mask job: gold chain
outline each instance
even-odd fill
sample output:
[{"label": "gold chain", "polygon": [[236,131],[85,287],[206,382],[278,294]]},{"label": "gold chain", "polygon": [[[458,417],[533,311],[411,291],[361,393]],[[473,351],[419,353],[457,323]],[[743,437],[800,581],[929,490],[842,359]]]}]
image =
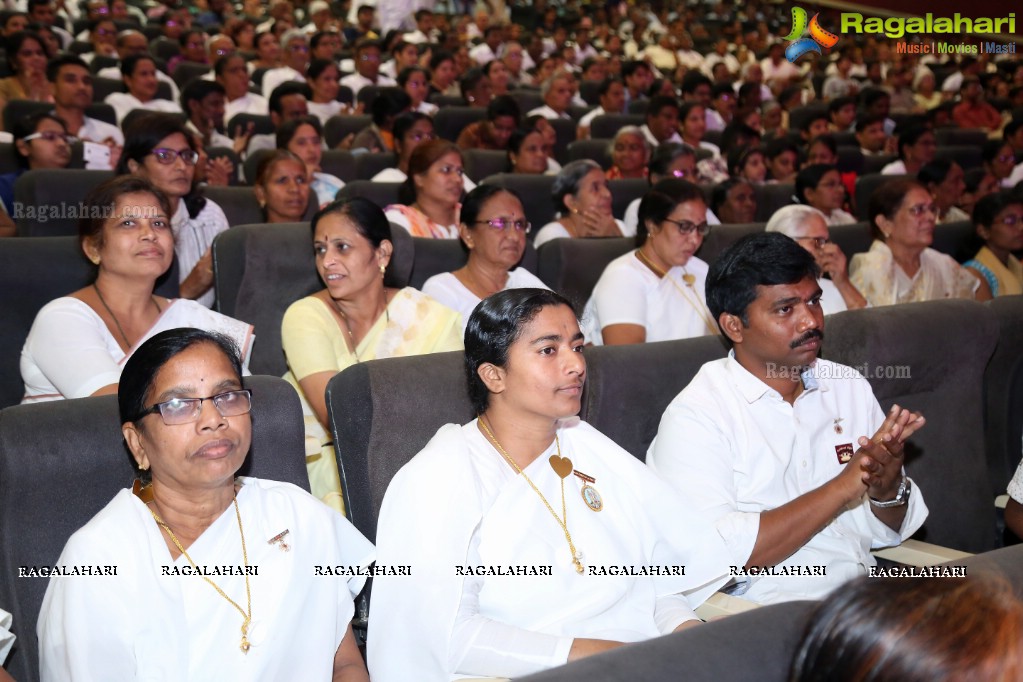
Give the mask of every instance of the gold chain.
[{"label": "gold chain", "polygon": [[[567,527],[567,511],[565,499],[565,489],[564,478],[561,479],[562,517],[559,517],[551,505],[543,494],[528,476],[502,447],[482,417],[480,417],[479,422],[488,438],[500,453],[524,479],[540,498],[548,510],[562,528],[569,546],[576,572],[581,574],[585,571],[581,562],[582,554],[577,550]],[[555,433],[555,442],[559,459],[561,458],[560,441]]]},{"label": "gold chain", "polygon": [[[92,286],[95,291],[100,302],[113,321],[117,329],[125,343],[126,348],[130,351],[132,346],[120,323],[107,303],[104,298],[95,281]],[[162,313],[161,307],[155,296],[151,297],[157,309],[158,313]]]},{"label": "gold chain", "polygon": [[[685,289],[681,286],[663,270],[653,263],[651,259],[640,249],[636,250],[637,258],[655,273],[659,278],[667,279],[687,302],[698,314],[712,335],[717,335],[719,331],[713,320],[705,304],[699,299],[698,294],[694,293],[696,297],[695,301],[686,293]],[[690,276],[685,270],[683,265],[683,271],[686,276]],[[687,285],[688,288],[692,289],[692,285]]]},{"label": "gold chain", "polygon": [[[244,610],[207,576],[202,575],[203,579],[215,589],[217,593],[237,609],[244,619],[241,629],[242,634],[240,648],[243,653],[247,653],[250,647],[250,643],[247,638],[247,631],[251,621],[251,596],[248,570],[249,566],[243,528],[236,497],[233,501],[241,539],[245,569],[245,580],[247,603],[247,610]],[[163,521],[151,507],[147,507],[150,511],[154,519],[167,533],[174,544],[190,563],[194,569],[198,570],[197,566],[175,535],[167,523]]]}]

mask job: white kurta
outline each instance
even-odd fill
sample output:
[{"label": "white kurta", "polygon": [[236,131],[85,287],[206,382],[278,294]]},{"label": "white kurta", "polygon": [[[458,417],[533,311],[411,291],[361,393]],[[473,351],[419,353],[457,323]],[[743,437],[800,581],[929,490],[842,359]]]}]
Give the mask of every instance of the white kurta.
[{"label": "white kurta", "polygon": [[[427,279],[422,288],[423,292],[457,312],[461,314],[463,334],[468,323],[468,319],[481,300],[473,293],[451,272],[446,272],[434,276]],[[523,288],[531,288],[550,289],[541,280],[524,268],[518,267],[510,271],[504,290]]]},{"label": "white kurta", "polygon": [[[565,534],[533,489],[505,461],[480,432],[476,423],[443,426],[423,451],[405,465],[391,481],[383,502],[378,525],[378,559],[382,565],[412,565],[412,577],[375,578],[368,648],[369,669],[374,682],[446,681],[460,674],[510,675],[565,662],[568,650],[561,646],[561,660],[537,663],[510,638],[493,653],[494,669],[456,670],[452,659],[452,634],[459,619],[464,583],[480,579],[458,575],[457,566],[548,567],[551,575],[487,576],[476,586],[478,615],[488,622],[545,635],[556,643],[566,637],[603,638],[631,642],[655,637],[687,619],[678,615],[669,622],[655,620],[655,611],[662,600],[683,593],[694,608],[726,580],[728,554],[708,523],[693,513],[640,462],[590,426],[574,418],[563,421],[558,431],[561,451],[577,469],[593,477],[604,504],[601,512],[593,512],[581,498],[582,480],[569,474],[564,483],[568,529],[588,571],[581,575],[575,572]],[[524,471],[561,515],[561,481],[547,461],[556,449],[553,445]],[[636,576],[600,575],[600,569],[685,565],[685,575]]]},{"label": "white kurta", "polygon": [[[353,598],[361,589],[366,578],[317,575],[316,567],[366,567],[373,561],[373,546],[344,518],[292,484],[241,478],[244,483],[237,496],[249,563],[258,573],[249,577],[251,594],[250,651],[239,650],[242,615],[198,575],[163,575],[163,571],[191,567],[184,555],[173,562],[162,534],[148,508],[129,490],[124,490],[69,540],[57,564],[64,566],[115,566],[117,576],[52,576],[42,605],[38,627],[42,682],[85,680],[330,680],[334,657],[354,613]],[[210,568],[243,565],[241,539],[233,504],[187,550],[197,565]],[[247,603],[244,575],[218,576],[210,578],[243,609]],[[267,542],[285,530],[289,551]]]},{"label": "white kurta", "polygon": [[[610,325],[629,324],[645,327],[647,342],[688,338],[717,333],[717,327],[707,306],[704,294],[708,265],[697,257],[691,257],[683,270],[681,266],[672,267],[662,279],[637,259],[633,250],[608,263],[583,311],[582,320],[586,341],[603,346],[602,329]],[[692,287],[686,286],[683,279],[685,272],[696,277]]]},{"label": "white kurta", "polygon": [[[859,448],[857,438],[873,436],[885,418],[867,381],[853,368],[818,359],[812,370],[803,374],[804,390],[792,405],[730,357],[708,362],[666,409],[645,462],[671,483],[681,495],[714,520],[718,532],[732,551],[734,566],[742,567],[750,557],[759,532],[760,513],[774,509],[823,485],[844,471],[836,448],[847,445],[850,454]],[[798,599],[818,599],[851,578],[863,575],[875,562],[870,549],[896,545],[913,534],[928,516],[920,490],[914,486],[901,530],[892,530],[875,516],[865,494],[777,567],[826,567],[826,575],[756,576],[743,598],[764,603]]]}]

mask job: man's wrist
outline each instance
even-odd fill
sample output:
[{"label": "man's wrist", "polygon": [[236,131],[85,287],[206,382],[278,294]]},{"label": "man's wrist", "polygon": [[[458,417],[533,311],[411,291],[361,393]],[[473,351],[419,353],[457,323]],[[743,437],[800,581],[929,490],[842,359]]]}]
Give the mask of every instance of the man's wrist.
[{"label": "man's wrist", "polygon": [[910,478],[903,473],[898,487],[893,497],[886,499],[878,499],[867,494],[871,505],[878,508],[885,508],[898,507],[907,504],[912,488],[912,482]]}]

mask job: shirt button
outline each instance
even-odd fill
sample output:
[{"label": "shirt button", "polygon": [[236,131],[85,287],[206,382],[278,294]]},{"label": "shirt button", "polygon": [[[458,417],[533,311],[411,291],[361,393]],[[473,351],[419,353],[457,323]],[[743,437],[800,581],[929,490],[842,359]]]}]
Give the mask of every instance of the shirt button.
[{"label": "shirt button", "polygon": [[805,459],[802,463],[803,468],[807,468],[808,464],[806,460]]}]

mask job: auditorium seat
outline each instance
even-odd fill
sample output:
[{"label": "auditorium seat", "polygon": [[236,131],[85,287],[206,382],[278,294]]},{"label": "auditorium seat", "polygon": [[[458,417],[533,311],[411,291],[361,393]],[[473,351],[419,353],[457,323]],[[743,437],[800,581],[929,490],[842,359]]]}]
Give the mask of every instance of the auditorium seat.
[{"label": "auditorium seat", "polygon": [[[54,237],[25,237],[0,239],[0,290],[11,293],[0,298],[0,368],[0,408],[19,403],[24,395],[24,386],[20,372],[20,354],[36,314],[46,304],[59,297],[67,295],[92,283],[94,269],[81,252],[77,237],[73,236]],[[178,272],[176,262],[158,283],[156,293],[169,298],[178,297]]]},{"label": "auditorium seat", "polygon": [[171,77],[179,88],[183,89],[188,82],[194,79],[199,78],[211,72],[211,65],[188,61],[182,61],[176,67]]},{"label": "auditorium seat", "polygon": [[[39,680],[36,622],[48,581],[40,578],[16,578],[20,566],[54,566],[69,536],[102,509],[120,490],[131,486],[134,471],[123,441],[115,395],[10,407],[0,412],[0,571],[6,578],[0,582],[0,604],[13,615],[13,631],[18,637],[7,663],[8,672],[22,682]],[[253,391],[252,445],[247,461],[239,473],[266,479],[286,481],[309,490],[304,451],[304,424],[296,390],[277,377],[253,376],[244,381]]]},{"label": "auditorium seat", "polygon": [[478,184],[485,178],[505,172],[508,167],[508,159],[506,151],[497,150],[469,149],[462,150],[462,154],[465,174],[469,179]]},{"label": "auditorium seat", "polygon": [[245,131],[250,123],[253,125],[253,134],[261,135],[268,134],[275,134],[275,128],[269,115],[263,115],[247,113],[237,113],[227,123],[226,130],[229,135],[234,135],[234,131],[240,128]]},{"label": "auditorium seat", "polygon": [[[93,77],[93,103],[103,103],[108,94],[128,92],[123,80],[98,77]],[[173,100],[170,84],[164,81],[159,81],[157,88],[156,97],[158,99]]]},{"label": "auditorium seat", "polygon": [[373,122],[369,115],[334,115],[324,124],[323,135],[328,148],[335,149],[349,135],[353,136]]},{"label": "auditorium seat", "polygon": [[854,253],[864,253],[868,251],[873,241],[873,238],[869,224],[865,222],[858,222],[852,224],[829,226],[829,233],[830,241],[838,245],[849,261]]},{"label": "auditorium seat", "polygon": [[[347,166],[346,171],[353,176],[349,179],[337,176],[346,182],[353,180],[370,180],[380,172],[386,169],[396,167],[397,157],[393,152],[383,152],[381,153],[373,153],[349,154],[344,162]],[[341,171],[340,165],[336,168]]]},{"label": "auditorium seat", "polygon": [[508,93],[516,102],[519,107],[523,121],[527,117],[528,112],[544,106],[543,98],[539,90],[529,90],[517,89],[512,90]]},{"label": "auditorium seat", "polygon": [[556,213],[551,193],[555,177],[546,175],[502,173],[484,178],[479,184],[490,184],[508,188],[514,190],[522,201],[526,217],[533,226],[532,236],[545,225],[555,219]]},{"label": "auditorium seat", "polygon": [[912,176],[904,175],[883,175],[879,173],[868,173],[866,172],[857,178],[855,188],[856,218],[861,221],[869,221],[869,209],[870,197],[875,190],[883,184],[897,178],[909,178]]},{"label": "auditorium seat", "polygon": [[323,152],[320,164],[322,172],[333,175],[346,183],[359,179],[359,177],[356,172],[356,159],[358,155],[348,150],[329,149]]},{"label": "auditorium seat", "polygon": [[597,139],[576,140],[570,143],[567,148],[568,158],[569,162],[581,159],[589,159],[601,164],[602,168],[608,170],[614,164],[608,149],[612,143],[611,139],[595,138]]},{"label": "auditorium seat", "polygon": [[355,180],[347,183],[338,193],[336,198],[344,198],[361,197],[369,199],[382,209],[386,209],[387,206],[400,203],[399,198],[399,190],[403,183],[395,182],[373,182],[369,180]]},{"label": "auditorium seat", "polygon": [[726,249],[730,247],[742,237],[751,234],[764,231],[765,223],[759,222],[756,223],[715,225],[711,227],[696,255],[711,266]]},{"label": "auditorium seat", "polygon": [[[413,237],[413,262],[409,285],[420,290],[427,279],[436,275],[456,270],[467,264],[468,252],[460,239],[438,239]],[[522,259],[516,267],[520,266],[536,275],[538,264],[536,251],[531,244],[527,243]],[[483,226],[476,229],[488,229]]]},{"label": "auditorium seat", "polygon": [[606,266],[613,260],[635,248],[635,240],[630,237],[616,238],[569,238],[555,239],[541,245],[538,250],[538,276],[545,284],[571,301],[577,313],[581,314]]},{"label": "auditorium seat", "polygon": [[756,199],[756,209],[755,220],[766,223],[779,208],[796,203],[793,197],[795,193],[794,183],[772,183],[770,184],[754,184],[754,188]]},{"label": "auditorium seat", "polygon": [[1000,296],[986,304],[998,320],[999,326],[998,345],[987,366],[984,375],[984,393],[985,437],[987,458],[992,494],[997,496],[1005,493],[1008,483],[1021,460],[1021,443],[1023,439],[1023,355],[1020,351],[1023,347],[1023,296]]},{"label": "auditorium seat", "polygon": [[4,142],[0,142],[0,174],[5,174],[17,171],[21,168],[21,164],[13,143]]},{"label": "auditorium seat", "polygon": [[225,158],[229,160],[233,166],[233,171],[229,177],[229,186],[236,186],[241,184],[241,179],[243,164],[240,156],[235,152],[233,148],[211,146],[205,150],[210,161],[220,158]]},{"label": "auditorium seat", "polygon": [[[5,130],[11,131],[16,121],[29,115],[39,112],[51,112],[55,109],[52,103],[27,100],[15,99],[7,102],[3,110],[3,124]],[[85,116],[116,125],[116,115],[111,105],[103,103],[94,103],[85,108]]]},{"label": "auditorium seat", "polygon": [[957,145],[939,145],[935,155],[935,160],[941,160],[946,159],[954,161],[966,172],[974,168],[979,168],[983,165],[982,154],[982,148],[979,146]]},{"label": "auditorium seat", "polygon": [[73,169],[28,170],[16,180],[14,190],[15,203],[24,208],[24,217],[12,216],[16,223],[19,236],[31,237],[75,235],[78,231],[79,219],[84,208],[84,199],[93,188],[114,176],[112,171]]},{"label": "auditorium seat", "polygon": [[987,134],[984,130],[976,129],[966,129],[951,127],[953,128],[938,128],[934,130],[935,139],[939,148],[947,146],[968,146],[980,148],[987,142],[988,138]]},{"label": "auditorium seat", "polygon": [[626,114],[604,114],[595,117],[591,122],[590,133],[591,138],[612,139],[619,129],[628,125],[642,126],[645,122],[645,117],[642,115]]},{"label": "auditorium seat", "polygon": [[[286,309],[294,302],[323,288],[315,266],[309,223],[284,224],[255,224],[239,225],[218,235],[213,244],[213,261],[218,311],[249,323],[255,327],[256,339],[249,367],[254,373],[281,376],[287,369],[281,343],[281,322]],[[387,273],[387,285],[400,288],[406,286],[412,267],[412,240],[404,230],[392,226],[393,255]]]},{"label": "auditorium seat", "polygon": [[568,161],[568,155],[567,151],[569,144],[576,139],[577,125],[575,121],[563,119],[557,119],[549,120],[556,133],[556,140],[554,148],[554,157],[560,164],[565,165]]},{"label": "auditorium seat", "polygon": [[455,142],[464,128],[473,123],[484,120],[486,116],[486,109],[480,107],[458,106],[441,107],[434,116],[433,121],[436,134],[439,138]]},{"label": "auditorium seat", "polygon": [[649,181],[645,178],[626,178],[608,181],[609,189],[612,195],[612,215],[618,219],[623,219],[628,206],[635,200],[641,198],[650,188]]}]

